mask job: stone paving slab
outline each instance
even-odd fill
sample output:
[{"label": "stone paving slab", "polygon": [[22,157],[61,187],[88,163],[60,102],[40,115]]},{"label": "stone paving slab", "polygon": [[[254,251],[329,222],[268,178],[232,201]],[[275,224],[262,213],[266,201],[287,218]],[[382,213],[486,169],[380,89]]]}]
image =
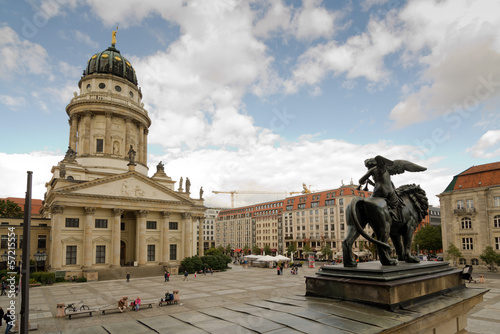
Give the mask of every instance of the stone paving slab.
[{"label": "stone paving slab", "polygon": [[207,332],[194,326],[178,320],[172,317],[168,316],[157,317],[144,319],[139,320],[139,322],[152,329],[160,333],[191,333],[195,334],[202,333],[207,333]]},{"label": "stone paving slab", "polygon": [[241,326],[250,329],[259,333],[265,333],[274,330],[279,329],[284,327],[284,326],[269,320],[249,314],[245,314],[220,307],[221,308],[213,308],[199,311],[208,315],[226,320],[226,321],[236,323]]},{"label": "stone paving slab", "polygon": [[120,322],[119,323],[105,324],[102,326],[108,333],[113,334],[135,334],[152,333],[156,332],[144,325],[139,322],[134,320]]}]

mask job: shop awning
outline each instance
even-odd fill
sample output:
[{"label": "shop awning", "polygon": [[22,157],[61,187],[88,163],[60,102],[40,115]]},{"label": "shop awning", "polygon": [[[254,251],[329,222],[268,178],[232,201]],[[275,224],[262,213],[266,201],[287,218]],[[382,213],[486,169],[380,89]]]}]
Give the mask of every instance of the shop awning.
[{"label": "shop awning", "polygon": [[235,249],[234,252],[240,252],[243,250],[241,249]]}]

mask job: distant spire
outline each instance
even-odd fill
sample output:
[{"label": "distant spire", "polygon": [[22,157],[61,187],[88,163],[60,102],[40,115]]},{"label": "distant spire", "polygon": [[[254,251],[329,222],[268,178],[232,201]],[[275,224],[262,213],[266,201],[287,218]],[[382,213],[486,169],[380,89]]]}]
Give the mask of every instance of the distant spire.
[{"label": "distant spire", "polygon": [[112,31],[112,37],[111,46],[114,47],[115,47],[116,43],[116,36],[118,29],[118,25],[116,29],[117,30]]}]

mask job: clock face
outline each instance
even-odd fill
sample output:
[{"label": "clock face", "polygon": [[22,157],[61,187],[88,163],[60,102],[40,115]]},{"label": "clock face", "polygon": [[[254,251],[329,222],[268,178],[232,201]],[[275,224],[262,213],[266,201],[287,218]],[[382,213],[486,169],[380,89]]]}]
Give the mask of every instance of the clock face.
[{"label": "clock face", "polygon": [[120,86],[116,85],[118,86],[115,86],[115,90],[118,92],[122,92],[120,91],[122,90]]},{"label": "clock face", "polygon": [[107,86],[103,83],[99,83],[99,88],[101,89],[103,89]]}]

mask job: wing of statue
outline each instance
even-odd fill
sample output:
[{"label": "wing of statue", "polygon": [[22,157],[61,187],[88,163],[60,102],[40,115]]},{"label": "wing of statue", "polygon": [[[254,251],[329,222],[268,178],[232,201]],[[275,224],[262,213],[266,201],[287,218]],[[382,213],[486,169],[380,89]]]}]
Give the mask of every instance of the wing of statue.
[{"label": "wing of statue", "polygon": [[393,160],[393,165],[389,166],[387,166],[387,169],[390,175],[400,174],[406,172],[404,171],[413,172],[418,172],[425,171],[427,168],[405,160]]}]

